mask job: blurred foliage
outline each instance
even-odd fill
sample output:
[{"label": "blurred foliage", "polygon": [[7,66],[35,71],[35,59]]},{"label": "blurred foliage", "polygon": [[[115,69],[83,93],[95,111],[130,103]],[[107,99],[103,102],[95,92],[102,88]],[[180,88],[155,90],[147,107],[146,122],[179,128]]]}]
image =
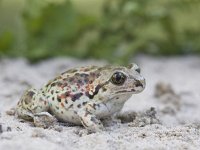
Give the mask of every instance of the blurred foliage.
[{"label": "blurred foliage", "polygon": [[199,17],[200,11],[200,0],[108,0],[110,1],[102,0],[43,0],[15,0],[11,1],[1,0],[0,3],[0,56],[26,57],[33,61],[37,61],[46,58],[57,56],[72,56],[80,58],[91,58],[106,59],[113,62],[122,63],[126,63],[135,53],[147,53],[155,55],[172,55],[179,54],[200,53],[200,21]]}]

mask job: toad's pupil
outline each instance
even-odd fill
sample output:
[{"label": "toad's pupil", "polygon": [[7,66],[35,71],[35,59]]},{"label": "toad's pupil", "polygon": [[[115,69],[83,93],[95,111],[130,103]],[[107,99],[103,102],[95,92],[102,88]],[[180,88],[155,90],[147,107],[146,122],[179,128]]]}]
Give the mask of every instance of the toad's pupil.
[{"label": "toad's pupil", "polygon": [[119,81],[123,78],[121,73],[116,73],[115,76],[116,81]]}]

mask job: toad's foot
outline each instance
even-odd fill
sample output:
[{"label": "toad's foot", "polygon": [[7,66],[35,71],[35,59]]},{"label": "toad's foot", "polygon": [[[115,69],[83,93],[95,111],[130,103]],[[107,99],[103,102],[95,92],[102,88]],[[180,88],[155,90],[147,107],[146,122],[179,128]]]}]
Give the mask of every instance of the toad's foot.
[{"label": "toad's foot", "polygon": [[85,111],[81,111],[80,113],[79,111],[79,114],[81,122],[86,129],[87,129],[89,133],[99,132],[104,130],[103,124],[102,124],[100,120],[96,118],[96,116],[89,112]]},{"label": "toad's foot", "polygon": [[57,126],[57,119],[53,116],[47,112],[42,112],[40,113],[34,114],[33,121],[34,121],[34,125],[37,127],[45,128],[54,127],[56,124]]},{"label": "toad's foot", "polygon": [[10,116],[14,116],[16,111],[16,108],[12,108],[8,110],[7,109],[6,114]]}]

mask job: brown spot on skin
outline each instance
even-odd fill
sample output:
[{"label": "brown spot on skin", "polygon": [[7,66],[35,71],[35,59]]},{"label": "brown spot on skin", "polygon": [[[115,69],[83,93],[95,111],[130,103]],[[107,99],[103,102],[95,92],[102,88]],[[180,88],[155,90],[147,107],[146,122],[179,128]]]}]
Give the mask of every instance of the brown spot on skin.
[{"label": "brown spot on skin", "polygon": [[69,82],[73,82],[74,80],[74,78],[72,76],[70,79],[69,77]]},{"label": "brown spot on skin", "polygon": [[54,87],[56,85],[55,82],[51,84],[51,87]]},{"label": "brown spot on skin", "polygon": [[91,105],[90,103],[89,106],[96,110],[95,106],[97,105],[95,104]]},{"label": "brown spot on skin", "polygon": [[64,107],[64,105],[65,104],[61,103],[61,106]]},{"label": "brown spot on skin", "polygon": [[67,110],[73,107],[73,104],[71,104],[68,108],[64,108]]},{"label": "brown spot on skin", "polygon": [[135,89],[131,89],[131,91],[135,92]]},{"label": "brown spot on skin", "polygon": [[80,76],[80,74],[79,73],[75,73],[75,76]]},{"label": "brown spot on skin", "polygon": [[51,92],[52,96],[54,92],[52,89]]},{"label": "brown spot on skin", "polygon": [[28,92],[28,96],[33,97],[33,96],[35,93],[36,92],[30,91]]},{"label": "brown spot on skin", "polygon": [[80,120],[81,118],[81,123],[82,123],[84,127],[88,127],[85,123],[81,117]]},{"label": "brown spot on skin", "polygon": [[88,103],[86,102],[81,103],[84,105],[85,105]]},{"label": "brown spot on skin", "polygon": [[52,83],[50,81],[44,86],[47,87]]},{"label": "brown spot on skin", "polygon": [[96,107],[100,107],[100,104],[96,104]]},{"label": "brown spot on skin", "polygon": [[82,84],[82,80],[78,80],[78,84]]},{"label": "brown spot on skin", "polygon": [[86,72],[90,71],[90,68],[86,68],[85,67],[84,72]]},{"label": "brown spot on skin", "polygon": [[104,86],[102,89],[103,92],[106,92],[107,90]]},{"label": "brown spot on skin", "polygon": [[94,110],[95,109],[97,108],[95,107],[99,105],[94,103],[93,106]]},{"label": "brown spot on skin", "polygon": [[85,95],[91,99],[93,98],[93,96],[89,94],[88,90],[85,94]]},{"label": "brown spot on skin", "polygon": [[125,68],[130,69],[133,67],[133,64],[130,64]]},{"label": "brown spot on skin", "polygon": [[90,120],[96,124],[97,122],[96,123],[96,118],[95,117],[91,117]]},{"label": "brown spot on skin", "polygon": [[63,84],[64,87],[67,87],[68,85],[67,81],[66,83],[65,81]]},{"label": "brown spot on skin", "polygon": [[83,94],[84,93],[78,93],[74,95],[72,95],[71,99],[73,102],[79,99]]},{"label": "brown spot on skin", "polygon": [[96,94],[98,94],[99,90],[101,87],[102,86],[98,85],[95,87],[95,90],[91,96],[91,93],[90,95],[88,91],[84,94],[91,99],[93,99]]},{"label": "brown spot on skin", "polygon": [[95,77],[97,75],[93,72],[91,72],[90,75],[91,76]]},{"label": "brown spot on skin", "polygon": [[63,94],[59,96],[61,100],[62,99],[65,99],[66,98],[66,94]]},{"label": "brown spot on skin", "polygon": [[68,102],[69,101],[65,100],[65,103],[68,104]]},{"label": "brown spot on skin", "polygon": [[85,91],[90,91],[90,86],[88,85],[90,84],[86,85],[85,89],[87,90]]},{"label": "brown spot on skin", "polygon": [[81,104],[78,104],[77,107],[80,108],[81,106]]},{"label": "brown spot on skin", "polygon": [[55,99],[53,96],[52,100],[54,101]]},{"label": "brown spot on skin", "polygon": [[84,117],[87,117],[88,114],[90,114],[88,110],[88,108],[86,108],[86,111]]},{"label": "brown spot on skin", "polygon": [[91,93],[90,95],[89,90],[84,94],[91,99],[93,99],[95,95],[97,95],[100,89],[105,85],[109,83],[109,81],[108,81],[106,82],[105,83],[100,85],[100,84],[96,86],[94,91],[92,95]]},{"label": "brown spot on skin", "polygon": [[57,100],[59,102],[61,102],[61,99],[58,95]]},{"label": "brown spot on skin", "polygon": [[90,76],[88,74],[82,73],[79,75],[84,78],[88,78]]},{"label": "brown spot on skin", "polygon": [[66,92],[65,95],[66,97],[70,96],[70,92]]},{"label": "brown spot on skin", "polygon": [[57,76],[54,80],[55,81],[63,78],[61,76]]},{"label": "brown spot on skin", "polygon": [[87,78],[83,80],[85,81],[84,82],[87,84],[89,81],[89,79]]},{"label": "brown spot on skin", "polygon": [[74,110],[74,114],[77,114],[76,110],[75,112]]},{"label": "brown spot on skin", "polygon": [[56,83],[58,87],[61,87],[62,85],[62,83],[60,82],[58,82]]}]

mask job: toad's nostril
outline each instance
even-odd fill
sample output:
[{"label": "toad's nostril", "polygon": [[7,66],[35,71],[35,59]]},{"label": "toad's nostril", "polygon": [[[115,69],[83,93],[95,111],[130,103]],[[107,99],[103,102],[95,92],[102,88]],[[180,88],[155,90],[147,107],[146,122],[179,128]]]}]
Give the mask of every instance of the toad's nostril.
[{"label": "toad's nostril", "polygon": [[135,86],[138,87],[140,86],[143,87],[143,84],[138,80],[136,80]]}]

